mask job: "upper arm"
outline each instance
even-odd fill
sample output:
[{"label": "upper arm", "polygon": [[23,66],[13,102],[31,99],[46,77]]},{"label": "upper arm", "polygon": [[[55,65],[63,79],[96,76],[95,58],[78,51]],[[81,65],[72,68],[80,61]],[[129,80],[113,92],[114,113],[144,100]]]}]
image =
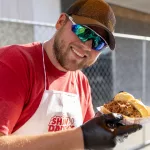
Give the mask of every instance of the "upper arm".
[{"label": "upper arm", "polygon": [[[23,67],[23,63],[21,57],[17,56],[17,58],[15,58],[15,51],[13,52],[10,51],[6,52],[5,51],[2,53],[0,53],[0,132],[7,134],[11,132],[17,121],[19,117],[23,107],[25,101],[26,93],[27,90],[25,82],[26,82],[26,77],[24,69],[25,65]],[[24,83],[23,81],[24,79]]]}]

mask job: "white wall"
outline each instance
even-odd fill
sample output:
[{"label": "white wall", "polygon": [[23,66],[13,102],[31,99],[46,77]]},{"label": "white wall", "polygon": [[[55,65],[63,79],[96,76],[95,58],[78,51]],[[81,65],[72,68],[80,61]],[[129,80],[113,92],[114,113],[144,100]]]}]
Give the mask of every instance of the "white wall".
[{"label": "white wall", "polygon": [[[45,22],[50,23],[54,25],[56,22],[59,16],[61,11],[60,0],[32,0],[33,2],[33,21],[41,22]],[[40,41],[42,42],[51,38],[55,31],[55,29],[54,28],[50,28],[44,27],[41,28],[41,26],[35,26],[34,29],[34,40],[36,41]]]},{"label": "white wall", "polygon": [[32,2],[31,0],[0,0],[0,17],[3,18],[11,18],[15,19],[28,20],[33,20],[33,16],[32,7],[33,7]]},{"label": "white wall", "polygon": [[60,0],[0,0],[0,18],[9,18],[13,19],[26,20],[42,22],[55,23],[55,22],[58,18],[60,13]]},{"label": "white wall", "polygon": [[[56,22],[60,14],[61,10],[61,6],[60,0],[0,0],[0,18],[15,19],[29,21],[39,22],[53,24],[53,26]],[[55,29],[42,26],[35,25],[33,29],[33,37],[34,41],[44,41],[48,39],[52,36],[55,31]]]},{"label": "white wall", "polygon": [[55,23],[58,18],[60,14],[61,9],[60,8],[60,0],[33,0],[33,20],[36,21],[44,22]]}]

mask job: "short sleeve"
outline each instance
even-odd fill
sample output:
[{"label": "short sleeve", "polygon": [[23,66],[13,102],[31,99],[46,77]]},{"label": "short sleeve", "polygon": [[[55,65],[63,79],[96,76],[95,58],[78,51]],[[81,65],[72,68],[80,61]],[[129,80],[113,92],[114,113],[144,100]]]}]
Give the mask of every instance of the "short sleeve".
[{"label": "short sleeve", "polygon": [[27,95],[27,77],[28,79],[26,72],[27,68],[25,63],[21,55],[16,49],[15,47],[6,47],[0,49],[0,132],[4,133],[6,135],[11,133],[18,119],[19,118],[25,102],[25,99]]}]

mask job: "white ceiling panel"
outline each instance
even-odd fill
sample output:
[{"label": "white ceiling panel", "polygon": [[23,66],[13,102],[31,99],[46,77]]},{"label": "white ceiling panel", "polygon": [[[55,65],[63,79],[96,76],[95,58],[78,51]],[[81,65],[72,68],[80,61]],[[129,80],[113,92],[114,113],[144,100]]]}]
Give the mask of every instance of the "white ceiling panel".
[{"label": "white ceiling panel", "polygon": [[136,10],[143,12],[148,13],[150,14],[150,0],[105,0],[106,2],[110,2],[109,3],[118,5],[124,7]]}]

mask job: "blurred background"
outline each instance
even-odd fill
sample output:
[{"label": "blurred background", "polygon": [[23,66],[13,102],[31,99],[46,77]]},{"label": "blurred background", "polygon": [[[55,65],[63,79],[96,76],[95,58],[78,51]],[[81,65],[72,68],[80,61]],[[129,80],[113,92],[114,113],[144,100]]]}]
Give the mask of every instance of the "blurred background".
[{"label": "blurred background", "polygon": [[[100,106],[109,101],[120,91],[126,91],[132,94],[137,98],[142,100],[145,105],[150,105],[150,67],[149,69],[150,61],[150,15],[150,0],[106,0],[111,6],[116,16],[117,22],[115,32],[114,34],[116,38],[116,50],[113,52],[107,49],[103,53],[95,64],[89,68],[82,70],[87,76],[89,80],[92,90],[93,103],[95,111],[97,111],[96,107]],[[50,38],[54,34],[55,30],[55,24],[61,12],[65,11],[68,6],[76,0],[73,0],[13,0],[0,0],[0,47],[3,46],[13,44],[23,44],[38,41],[42,42]],[[142,130],[134,134],[126,140],[123,144],[119,144],[114,150],[131,150],[129,149],[136,150],[141,149],[146,150],[150,150],[150,134],[150,124],[146,124]]]}]

